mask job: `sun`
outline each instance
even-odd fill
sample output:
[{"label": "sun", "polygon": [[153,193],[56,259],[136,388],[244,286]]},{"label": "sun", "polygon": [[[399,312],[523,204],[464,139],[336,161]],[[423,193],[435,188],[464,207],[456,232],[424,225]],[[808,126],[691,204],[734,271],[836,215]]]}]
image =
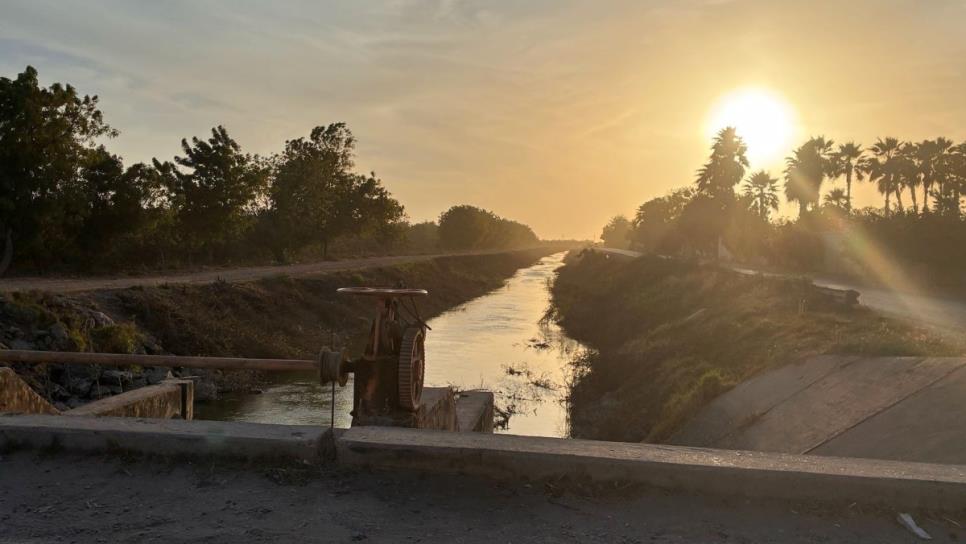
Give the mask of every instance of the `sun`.
[{"label": "sun", "polygon": [[711,138],[721,129],[728,126],[735,127],[737,134],[743,138],[748,148],[747,155],[752,168],[766,167],[779,161],[789,151],[797,127],[794,110],[789,103],[776,93],[760,88],[747,88],[734,91],[720,98],[712,109],[706,127],[706,137]]}]

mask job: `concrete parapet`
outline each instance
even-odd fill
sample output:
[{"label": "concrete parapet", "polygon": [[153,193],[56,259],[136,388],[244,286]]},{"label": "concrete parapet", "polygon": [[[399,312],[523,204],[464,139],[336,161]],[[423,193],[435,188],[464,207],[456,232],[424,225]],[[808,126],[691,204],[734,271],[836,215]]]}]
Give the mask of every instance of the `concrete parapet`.
[{"label": "concrete parapet", "polygon": [[161,455],[257,459],[267,458],[288,461],[320,462],[323,444],[322,437],[329,432],[327,428],[304,425],[272,425],[237,422],[197,421],[83,416],[69,417],[46,415],[0,415],[0,449],[25,447],[43,449],[47,448],[89,452],[122,451]]},{"label": "concrete parapet", "polygon": [[336,440],[338,462],[349,465],[462,473],[512,479],[618,482],[635,483],[679,492],[841,502],[878,503],[898,507],[956,509],[966,507],[966,466],[944,465],[708,449],[686,447],[591,441],[474,433],[446,433],[397,428],[350,428]]}]

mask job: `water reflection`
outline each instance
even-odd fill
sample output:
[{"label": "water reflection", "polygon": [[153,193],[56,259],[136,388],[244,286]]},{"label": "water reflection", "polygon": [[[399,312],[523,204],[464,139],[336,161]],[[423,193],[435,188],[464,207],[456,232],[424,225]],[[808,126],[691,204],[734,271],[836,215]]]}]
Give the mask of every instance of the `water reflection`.
[{"label": "water reflection", "polygon": [[[565,403],[569,364],[580,345],[567,337],[554,325],[543,321],[542,317],[548,306],[548,282],[562,262],[564,254],[560,253],[545,258],[533,266],[519,271],[500,289],[445,313],[430,321],[426,345],[427,359],[426,386],[450,385],[463,389],[490,389],[496,394],[498,410],[510,417],[501,433],[546,436],[569,436],[569,428]],[[285,382],[269,386],[259,395],[235,395],[214,403],[199,406],[196,412],[198,418],[296,424],[329,424],[331,402],[328,386],[319,386],[310,375],[300,379],[289,376]],[[336,426],[344,427],[350,425],[351,384],[336,393]]]}]

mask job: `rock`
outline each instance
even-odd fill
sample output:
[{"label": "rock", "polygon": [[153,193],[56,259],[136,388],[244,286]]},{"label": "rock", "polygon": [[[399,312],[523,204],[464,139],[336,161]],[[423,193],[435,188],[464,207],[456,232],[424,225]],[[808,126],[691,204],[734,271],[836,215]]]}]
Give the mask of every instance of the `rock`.
[{"label": "rock", "polygon": [[159,343],[152,337],[149,336],[143,339],[143,345],[144,349],[147,354],[155,355],[164,354],[163,350]]},{"label": "rock", "polygon": [[60,385],[54,382],[50,382],[48,386],[49,393],[50,397],[56,400],[66,400],[71,396],[67,389]]},{"label": "rock", "polygon": [[69,381],[68,389],[74,394],[83,397],[85,397],[89,395],[94,384],[94,380],[89,377],[81,376],[74,376],[72,375]]},{"label": "rock", "polygon": [[102,384],[113,385],[131,384],[133,380],[133,372],[114,369],[106,370],[101,374]]},{"label": "rock", "polygon": [[89,316],[94,322],[96,326],[101,327],[113,325],[115,324],[114,320],[102,312],[94,310],[90,310],[88,314]]},{"label": "rock", "polygon": [[160,383],[169,377],[170,373],[168,369],[163,367],[153,367],[145,370],[144,375],[148,384],[153,385]]},{"label": "rock", "polygon": [[15,350],[36,350],[37,348],[36,344],[19,339],[14,339],[10,344],[10,349]]},{"label": "rock", "polygon": [[57,401],[53,403],[54,407],[59,411],[64,412],[62,411],[66,411],[69,409],[68,405],[62,402]]},{"label": "rock", "polygon": [[73,409],[81,406],[86,403],[77,396],[72,396],[67,400],[66,404],[69,409]]},{"label": "rock", "polygon": [[49,335],[55,342],[60,343],[64,343],[70,340],[69,331],[65,325],[57,321],[49,330]]},{"label": "rock", "polygon": [[7,330],[7,335],[11,338],[24,338],[24,332],[18,327],[14,326],[10,326]]}]

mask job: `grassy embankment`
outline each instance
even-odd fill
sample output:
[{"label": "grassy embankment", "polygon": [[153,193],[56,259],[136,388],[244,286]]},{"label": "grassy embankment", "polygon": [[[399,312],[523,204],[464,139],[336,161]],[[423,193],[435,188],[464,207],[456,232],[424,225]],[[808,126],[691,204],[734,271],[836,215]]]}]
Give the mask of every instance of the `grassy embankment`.
[{"label": "grassy embankment", "polygon": [[[81,351],[172,353],[182,355],[234,356],[288,358],[314,358],[324,344],[348,345],[361,336],[373,310],[372,299],[335,294],[336,287],[359,285],[380,286],[404,285],[429,289],[430,295],[418,301],[423,318],[432,317],[502,285],[516,271],[559,249],[539,248],[491,255],[447,257],[396,266],[329,273],[313,278],[271,278],[249,283],[216,283],[204,285],[171,285],[96,292],[69,297],[46,293],[0,294],[0,347]],[[141,378],[142,369],[129,369],[133,373],[110,375],[110,383],[101,388],[103,375],[77,377],[81,374],[52,365],[39,375],[20,368],[36,389],[54,400],[70,405],[151,382]],[[199,392],[201,398],[215,396],[220,392],[256,387],[259,376],[245,372],[206,373],[186,369],[183,373],[204,375]],[[114,324],[90,318],[99,314],[110,316]],[[120,378],[130,383],[114,384]]]},{"label": "grassy embankment", "polygon": [[[553,315],[568,334],[595,349],[575,363],[575,379],[570,401],[573,436],[598,439],[660,442],[715,397],[761,371],[816,354],[919,355],[960,355],[965,347],[907,322],[883,317],[863,307],[847,309],[823,303],[815,288],[806,280],[750,276],[709,265],[647,257],[631,260],[610,258],[599,253],[571,254],[552,286]],[[799,304],[804,298],[809,301],[803,313]]]}]

